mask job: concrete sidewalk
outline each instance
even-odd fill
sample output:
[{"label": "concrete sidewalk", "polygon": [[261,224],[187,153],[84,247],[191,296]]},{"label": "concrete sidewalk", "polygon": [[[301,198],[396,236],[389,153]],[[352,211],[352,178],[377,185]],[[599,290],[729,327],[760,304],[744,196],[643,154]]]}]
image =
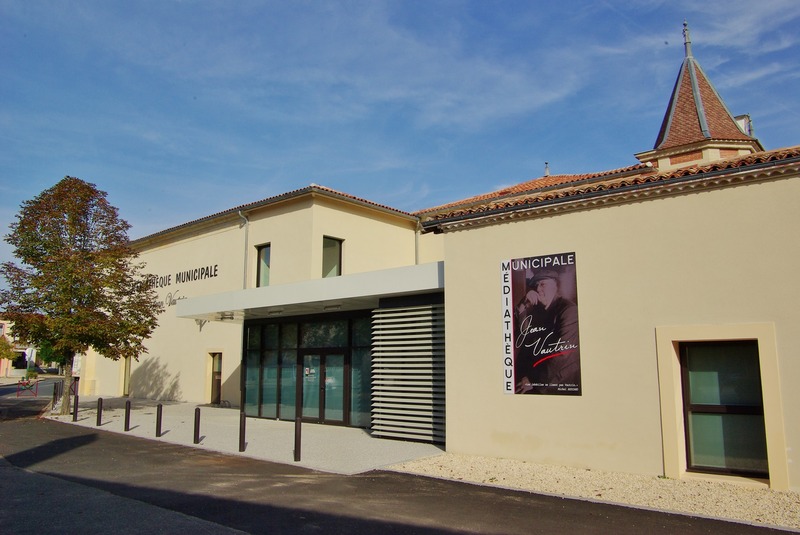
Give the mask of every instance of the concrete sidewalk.
[{"label": "concrete sidewalk", "polygon": [[[187,403],[128,398],[104,398],[101,425],[97,426],[98,397],[80,396],[77,425],[171,443],[302,467],[345,475],[362,473],[405,461],[442,454],[444,450],[431,444],[374,438],[363,429],[303,423],[301,430],[301,461],[294,462],[294,422],[247,418],[245,428],[245,450],[239,453],[239,410]],[[162,437],[156,437],[157,406],[162,403]],[[195,410],[200,407],[199,444],[194,444]],[[125,432],[125,401],[131,401],[129,432]],[[45,417],[72,424],[72,416],[57,416],[46,412]]]}]

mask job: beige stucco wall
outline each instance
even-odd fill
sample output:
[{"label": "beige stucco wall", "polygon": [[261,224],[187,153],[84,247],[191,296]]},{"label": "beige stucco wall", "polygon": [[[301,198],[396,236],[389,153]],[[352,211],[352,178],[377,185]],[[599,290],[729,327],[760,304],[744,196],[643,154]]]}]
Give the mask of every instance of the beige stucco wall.
[{"label": "beige stucco wall", "polygon": [[248,247],[249,257],[248,266],[247,287],[254,287],[256,278],[257,266],[256,247],[267,244],[271,244],[270,284],[275,285],[302,281],[312,278],[312,253],[310,245],[313,220],[313,204],[310,196],[275,205],[267,210],[263,210],[249,214]]},{"label": "beige stucco wall", "polygon": [[[797,201],[800,196],[800,179],[796,178],[601,208],[445,234],[447,394],[447,449],[453,452],[525,459],[540,462],[648,474],[664,474],[656,330],[668,326],[763,324],[774,326],[779,384],[764,383],[764,389],[777,390],[784,420],[768,432],[785,433],[785,459],[769,461],[787,468],[791,487],[800,488],[800,463],[795,457],[800,447],[800,391],[792,384],[800,374],[799,285],[795,282],[800,269],[800,245],[793,235],[800,223]],[[503,260],[574,251],[576,255],[583,396],[503,395],[500,266]]]},{"label": "beige stucco wall", "polygon": [[414,223],[407,219],[350,203],[321,196],[305,196],[249,215],[250,222],[249,237],[248,287],[254,287],[256,274],[257,262],[254,249],[260,245],[271,244],[270,285],[284,284],[322,278],[323,237],[330,237],[343,240],[342,274],[351,274],[414,264]]},{"label": "beige stucco wall", "polygon": [[[148,352],[131,365],[131,396],[143,398],[209,402],[211,393],[210,374],[211,353],[219,352],[223,354],[222,398],[237,406],[239,399],[239,364],[241,348],[241,325],[217,322],[200,325],[192,320],[175,317],[175,303],[181,299],[241,288],[243,279],[243,261],[244,233],[235,222],[204,229],[201,233],[185,235],[180,239],[141,251],[140,260],[146,263],[146,272],[163,278],[164,284],[156,288],[157,297],[164,305],[164,311],[158,316],[159,326],[146,344]],[[91,353],[82,362],[82,391],[86,394],[117,396],[123,393],[123,361],[115,362]],[[212,276],[196,280],[179,281],[177,273],[207,266]]]},{"label": "beige stucco wall", "polygon": [[428,233],[426,234],[418,234],[418,250],[419,264],[423,264],[432,262],[436,262],[444,260],[444,234],[439,234]]},{"label": "beige stucco wall", "polygon": [[323,241],[325,236],[343,240],[342,259],[342,274],[350,274],[413,265],[415,260],[414,243],[415,222],[378,212],[355,205],[323,198],[319,198],[315,204],[313,216],[313,226],[311,247],[312,255],[312,278],[321,278]]}]

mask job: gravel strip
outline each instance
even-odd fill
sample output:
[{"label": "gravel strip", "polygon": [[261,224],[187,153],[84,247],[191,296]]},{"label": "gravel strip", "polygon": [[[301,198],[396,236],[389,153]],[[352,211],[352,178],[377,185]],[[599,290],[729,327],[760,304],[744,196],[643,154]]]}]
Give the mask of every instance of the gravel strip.
[{"label": "gravel strip", "polygon": [[695,480],[676,480],[659,477],[544,465],[521,461],[445,453],[441,455],[390,466],[390,470],[447,479],[553,495],[628,505],[658,510],[739,521],[758,525],[773,526],[800,531],[800,493],[777,491],[724,482]]}]

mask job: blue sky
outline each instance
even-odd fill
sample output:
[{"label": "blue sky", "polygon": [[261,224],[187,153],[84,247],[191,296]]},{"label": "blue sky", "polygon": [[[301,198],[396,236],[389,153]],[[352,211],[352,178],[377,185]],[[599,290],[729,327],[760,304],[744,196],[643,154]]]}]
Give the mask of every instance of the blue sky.
[{"label": "blue sky", "polygon": [[[750,113],[758,136],[767,149],[800,144],[800,4],[797,0],[651,1],[341,1],[90,1],[0,0],[0,227],[4,236],[21,204],[70,174],[96,184],[132,225],[132,239],[229,208],[316,183],[411,212],[541,176],[547,160],[553,174],[600,171],[635,164],[634,153],[652,149],[684,53],[681,29],[685,18],[690,24],[694,54],[734,114]],[[9,245],[0,243],[0,261],[12,259]]]}]

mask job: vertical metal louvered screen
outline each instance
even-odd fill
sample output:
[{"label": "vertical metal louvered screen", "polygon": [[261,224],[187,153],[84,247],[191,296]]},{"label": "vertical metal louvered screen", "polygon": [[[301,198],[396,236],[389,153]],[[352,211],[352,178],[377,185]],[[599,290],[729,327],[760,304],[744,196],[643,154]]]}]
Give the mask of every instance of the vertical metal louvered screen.
[{"label": "vertical metal louvered screen", "polygon": [[437,443],[445,443],[445,380],[444,305],[438,304],[374,310],[372,330],[373,345],[372,378],[372,434],[381,437],[407,439]]}]

